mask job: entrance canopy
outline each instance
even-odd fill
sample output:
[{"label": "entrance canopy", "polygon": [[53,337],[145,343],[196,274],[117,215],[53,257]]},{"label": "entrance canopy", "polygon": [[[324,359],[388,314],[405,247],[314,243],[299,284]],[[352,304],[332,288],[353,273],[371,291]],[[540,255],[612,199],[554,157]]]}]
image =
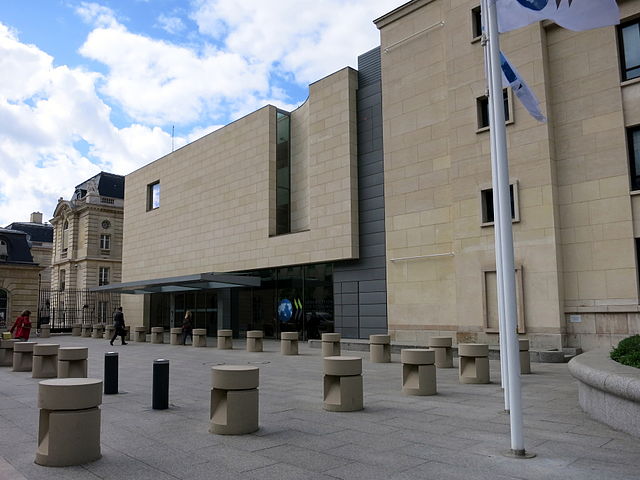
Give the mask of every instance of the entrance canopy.
[{"label": "entrance canopy", "polygon": [[214,272],[191,275],[145,280],[113,284],[92,288],[91,291],[133,294],[167,293],[176,292],[181,292],[212,289],[238,287],[259,287],[262,280],[258,277]]}]

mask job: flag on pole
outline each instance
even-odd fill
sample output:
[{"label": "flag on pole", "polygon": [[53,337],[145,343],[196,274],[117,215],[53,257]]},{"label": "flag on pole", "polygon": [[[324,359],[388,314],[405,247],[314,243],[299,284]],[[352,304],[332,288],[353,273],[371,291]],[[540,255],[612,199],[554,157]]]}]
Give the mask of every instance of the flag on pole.
[{"label": "flag on pole", "polygon": [[540,110],[538,100],[534,93],[527,84],[516,69],[510,63],[504,54],[500,51],[500,60],[503,79],[503,86],[505,83],[511,87],[513,92],[531,115],[533,117],[540,122],[546,122],[546,118]]},{"label": "flag on pole", "polygon": [[563,27],[571,30],[578,31],[619,24],[620,20],[620,13],[615,0],[493,0],[496,4],[499,32],[505,32],[525,26],[538,21],[548,19]]}]

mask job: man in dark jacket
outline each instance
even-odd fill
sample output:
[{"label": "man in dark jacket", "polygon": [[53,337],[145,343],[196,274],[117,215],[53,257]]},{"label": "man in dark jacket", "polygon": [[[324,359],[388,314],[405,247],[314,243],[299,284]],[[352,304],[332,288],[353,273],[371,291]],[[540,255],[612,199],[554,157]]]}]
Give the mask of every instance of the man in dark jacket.
[{"label": "man in dark jacket", "polygon": [[122,307],[118,307],[113,317],[113,324],[115,329],[113,337],[111,339],[110,344],[113,345],[114,340],[120,335],[122,339],[122,345],[126,345],[125,338],[126,334],[124,316],[122,312]]}]

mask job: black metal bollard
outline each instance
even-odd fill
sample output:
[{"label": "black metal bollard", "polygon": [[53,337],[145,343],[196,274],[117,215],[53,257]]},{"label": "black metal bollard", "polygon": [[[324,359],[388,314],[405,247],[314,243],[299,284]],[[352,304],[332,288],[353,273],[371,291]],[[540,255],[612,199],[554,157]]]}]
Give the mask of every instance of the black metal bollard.
[{"label": "black metal bollard", "polygon": [[118,394],[118,368],[119,358],[117,352],[105,352],[104,373],[104,394]]},{"label": "black metal bollard", "polygon": [[169,402],[169,360],[163,359],[156,359],[153,364],[153,381],[152,404],[152,409],[167,409]]}]

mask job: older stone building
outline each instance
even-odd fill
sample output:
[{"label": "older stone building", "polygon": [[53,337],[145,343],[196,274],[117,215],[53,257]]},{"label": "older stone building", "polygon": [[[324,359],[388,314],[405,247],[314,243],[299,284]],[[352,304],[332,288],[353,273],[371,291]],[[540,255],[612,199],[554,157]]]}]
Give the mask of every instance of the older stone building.
[{"label": "older stone building", "polygon": [[46,289],[50,288],[51,282],[51,270],[53,243],[53,229],[52,225],[43,222],[43,216],[41,212],[33,212],[30,217],[30,222],[14,222],[6,227],[7,229],[18,230],[26,233],[32,256],[34,261],[44,268],[40,273],[40,278],[39,283],[40,287]]}]

